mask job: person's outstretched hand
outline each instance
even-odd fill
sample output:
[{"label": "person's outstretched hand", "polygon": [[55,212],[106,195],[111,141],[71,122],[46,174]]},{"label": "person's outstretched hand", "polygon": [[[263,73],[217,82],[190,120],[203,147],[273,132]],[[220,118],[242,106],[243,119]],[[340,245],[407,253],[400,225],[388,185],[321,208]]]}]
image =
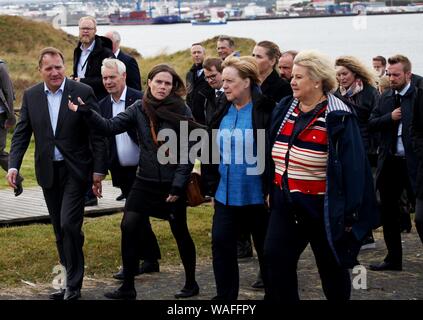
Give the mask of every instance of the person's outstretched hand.
[{"label": "person's outstretched hand", "polygon": [[69,98],[68,107],[69,109],[75,112],[77,112],[77,111],[80,105],[81,106],[85,106],[85,104],[83,100],[79,97],[77,97],[79,105],[78,104],[74,104]]}]

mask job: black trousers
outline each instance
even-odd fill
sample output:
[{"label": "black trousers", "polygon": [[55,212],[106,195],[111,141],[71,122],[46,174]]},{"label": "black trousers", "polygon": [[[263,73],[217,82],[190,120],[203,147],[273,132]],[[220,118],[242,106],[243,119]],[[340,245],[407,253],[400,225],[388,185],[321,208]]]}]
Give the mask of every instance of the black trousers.
[{"label": "black trousers", "polygon": [[84,200],[86,181],[77,180],[73,175],[69,174],[64,161],[54,162],[54,180],[52,188],[43,188],[43,192],[56,237],[56,242],[61,264],[66,267],[67,281],[67,286],[73,289],[81,289],[84,272],[84,257],[83,252],[84,236],[82,230],[84,210]]},{"label": "black trousers", "polygon": [[213,219],[212,234],[212,245],[213,267],[215,277],[217,293],[218,298],[224,300],[237,300],[239,289],[239,273],[237,255],[237,236],[241,228],[246,225],[251,231],[261,270],[263,271],[262,277],[265,282],[266,275],[262,267],[264,243],[268,219],[268,213],[264,205],[234,206],[228,206],[216,201],[215,204],[215,211]]},{"label": "black trousers", "polygon": [[[265,268],[267,279],[265,290],[265,300],[277,302],[290,302],[299,300],[297,273],[297,264],[302,253],[309,243],[315,257],[325,296],[329,300],[348,300],[350,296],[351,286],[349,271],[339,266],[329,245],[325,231],[323,217],[323,200],[320,208],[313,208],[302,203],[297,203],[295,207],[287,202],[282,190],[275,186],[271,200],[271,212],[264,249]],[[318,218],[315,213],[319,211],[322,213]]]},{"label": "black trousers", "polygon": [[422,243],[423,243],[423,199],[418,199],[417,198],[416,203],[415,222],[416,228]]},{"label": "black trousers", "polygon": [[378,180],[378,185],[381,203],[381,217],[383,229],[383,233],[388,252],[385,261],[399,266],[403,265],[402,264],[401,223],[400,220],[401,216],[400,203],[401,196],[404,190],[410,190],[411,188],[408,176],[406,161],[404,158],[393,156],[388,156],[386,159]]},{"label": "black trousers", "polygon": [[133,279],[138,269],[140,256],[140,252],[144,251],[144,256],[160,258],[155,256],[155,252],[160,252],[156,241],[150,242],[152,230],[149,219],[151,215],[161,214],[163,218],[168,219],[172,233],[176,241],[185,272],[186,284],[187,287],[192,287],[195,282],[196,254],[196,249],[188,228],[187,221],[186,199],[182,198],[171,204],[164,201],[168,195],[171,186],[153,182],[144,181],[136,179],[125,205],[125,210],[121,225],[122,237],[121,247],[123,264],[125,279],[124,284],[133,284]]},{"label": "black trousers", "polygon": [[127,199],[130,191],[134,182],[136,174],[137,166],[116,166],[118,165],[110,167],[110,171],[111,173],[113,186],[118,187],[121,189],[122,193],[125,197]]}]

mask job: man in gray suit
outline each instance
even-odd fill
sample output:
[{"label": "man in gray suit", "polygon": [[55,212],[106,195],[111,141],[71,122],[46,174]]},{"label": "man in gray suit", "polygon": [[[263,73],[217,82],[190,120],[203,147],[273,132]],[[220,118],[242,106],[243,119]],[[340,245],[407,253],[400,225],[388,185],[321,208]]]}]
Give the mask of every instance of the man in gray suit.
[{"label": "man in gray suit", "polygon": [[[39,59],[39,71],[44,81],[26,90],[25,89],[20,116],[12,139],[7,179],[10,186],[15,188],[17,175],[32,135],[35,141],[35,171],[38,184],[41,186],[54,229],[60,261],[66,270],[66,288],[50,295],[51,299],[75,300],[79,298],[84,274],[84,260],[83,249],[84,238],[81,228],[83,223],[84,205],[84,197],[90,173],[94,172],[93,179],[94,185],[100,185],[106,173],[106,142],[104,138],[95,134],[80,114],[69,111],[67,106],[69,101],[77,103],[78,96],[92,105],[99,112],[93,89],[87,85],[65,78],[65,70],[63,54],[59,50],[50,47],[42,50]],[[101,189],[96,196],[101,196]]]},{"label": "man in gray suit", "polygon": [[[14,95],[12,82],[9,76],[8,70],[6,64],[0,59],[0,165],[7,173],[8,167],[9,154],[5,151],[7,134],[8,130],[14,126],[16,122],[13,105]],[[16,196],[20,195],[23,191],[21,182],[24,178],[18,177],[17,187],[15,191]]]}]

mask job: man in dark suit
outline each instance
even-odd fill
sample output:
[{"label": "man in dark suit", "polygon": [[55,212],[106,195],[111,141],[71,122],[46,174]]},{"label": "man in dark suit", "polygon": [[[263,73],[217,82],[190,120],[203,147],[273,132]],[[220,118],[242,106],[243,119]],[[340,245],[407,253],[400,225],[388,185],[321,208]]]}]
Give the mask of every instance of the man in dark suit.
[{"label": "man in dark suit", "polygon": [[205,48],[199,43],[194,43],[191,47],[191,56],[194,63],[186,75],[186,85],[187,89],[186,102],[188,106],[189,106],[196,121],[202,124],[206,124],[205,113],[204,108],[207,95],[214,94],[214,90],[210,87],[205,79],[204,75],[203,64],[205,57]]},{"label": "man in dark suit", "polygon": [[68,101],[76,103],[78,96],[87,101],[98,110],[96,99],[91,87],[65,78],[65,70],[63,54],[55,48],[46,48],[41,51],[39,61],[39,71],[44,81],[28,89],[24,93],[20,117],[12,139],[7,179],[10,186],[15,188],[17,175],[33,133],[35,142],[35,169],[37,181],[42,188],[44,196],[54,229],[60,261],[66,271],[66,288],[52,294],[49,298],[71,300],[79,298],[84,274],[84,260],[83,249],[84,238],[81,228],[83,223],[84,205],[84,196],[89,175],[93,172],[93,180],[95,184],[100,184],[106,173],[106,143],[105,139],[91,131],[83,116],[68,110]]},{"label": "man in dark suit", "polygon": [[141,91],[142,90],[140,70],[137,61],[131,56],[127,54],[120,49],[121,37],[117,31],[113,30],[106,33],[105,37],[109,38],[112,42],[112,49],[114,56],[125,64],[126,68],[126,85],[131,88]]},{"label": "man in dark suit", "polygon": [[[102,61],[106,58],[113,57],[112,48],[112,42],[107,38],[96,35],[96,19],[90,16],[80,18],[79,23],[79,41],[77,46],[74,50],[73,63],[73,74],[71,78],[76,81],[84,83],[92,87],[98,100],[100,100],[108,94],[104,87],[102,82],[101,69]],[[85,206],[90,206],[97,205],[98,201],[91,189],[92,180],[87,183],[87,190],[85,200]]]},{"label": "man in dark suit", "polygon": [[[138,138],[135,129],[136,128],[115,136],[108,137],[109,147],[109,159],[108,166],[111,172],[113,185],[120,188],[122,192],[122,199],[127,198],[135,179],[139,156]],[[142,98],[142,92],[131,88],[126,85],[126,71],[125,64],[118,59],[110,58],[103,61],[101,69],[103,79],[103,83],[109,95],[100,101],[100,111],[102,116],[109,119],[124,111],[137,100]],[[139,273],[159,272],[159,265],[158,261],[161,257],[159,247],[154,233],[150,226],[149,230],[142,235],[143,239],[141,241],[142,245],[140,257],[144,261],[139,269]],[[122,269],[114,275],[114,278],[123,280],[124,274],[124,270]]]},{"label": "man in dark suit", "polygon": [[[5,151],[7,134],[8,130],[15,125],[16,121],[13,104],[14,99],[14,95],[12,82],[9,75],[6,64],[0,59],[0,165],[7,173],[8,167],[9,154]],[[15,190],[15,197],[21,194],[23,190],[21,181],[24,179],[20,176],[18,176],[17,180],[17,187]]]},{"label": "man in dark suit", "polygon": [[410,133],[413,115],[413,110],[416,99],[416,87],[412,85],[411,76],[411,63],[406,56],[398,55],[388,58],[387,76],[390,82],[390,88],[383,93],[377,107],[373,109],[369,122],[369,130],[380,131],[380,139],[376,177],[376,184],[380,193],[381,209],[381,214],[384,238],[388,251],[387,255],[382,263],[370,265],[370,269],[375,271],[388,270],[402,270],[402,252],[400,218],[400,197],[404,190],[411,190],[415,197],[417,168],[418,159],[412,147]]}]

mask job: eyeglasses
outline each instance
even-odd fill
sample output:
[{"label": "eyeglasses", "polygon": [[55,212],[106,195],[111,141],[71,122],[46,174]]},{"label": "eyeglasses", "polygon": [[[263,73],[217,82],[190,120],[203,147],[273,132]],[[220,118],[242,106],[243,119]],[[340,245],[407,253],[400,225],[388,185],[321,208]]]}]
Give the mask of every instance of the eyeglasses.
[{"label": "eyeglasses", "polygon": [[81,28],[80,26],[79,30],[84,31],[90,31],[95,29],[96,28],[90,27],[85,27]]},{"label": "eyeglasses", "polygon": [[205,75],[205,79],[208,81],[212,81],[216,79],[216,77],[218,74],[217,73],[212,75],[206,76]]}]

